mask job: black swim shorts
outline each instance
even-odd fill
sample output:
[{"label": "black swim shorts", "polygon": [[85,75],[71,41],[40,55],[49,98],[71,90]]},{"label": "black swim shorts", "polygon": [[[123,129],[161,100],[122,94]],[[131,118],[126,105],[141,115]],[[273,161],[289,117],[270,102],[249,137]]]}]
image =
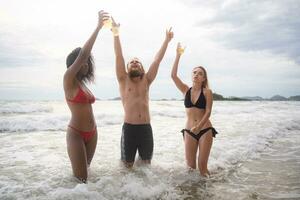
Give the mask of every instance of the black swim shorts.
[{"label": "black swim shorts", "polygon": [[153,139],[152,128],[150,124],[134,124],[124,123],[122,128],[121,145],[121,160],[123,161],[130,162],[134,162],[136,153],[137,149],[139,154],[139,155],[142,160],[151,160],[153,152]]}]

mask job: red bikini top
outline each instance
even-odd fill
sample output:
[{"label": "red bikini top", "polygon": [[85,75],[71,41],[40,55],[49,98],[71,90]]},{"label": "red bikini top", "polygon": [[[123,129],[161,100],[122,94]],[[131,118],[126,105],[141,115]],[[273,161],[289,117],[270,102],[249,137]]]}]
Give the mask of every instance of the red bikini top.
[{"label": "red bikini top", "polygon": [[91,104],[95,102],[95,97],[92,95],[90,95],[83,91],[81,87],[79,85],[79,89],[76,95],[73,99],[65,99],[69,102],[76,103]]}]

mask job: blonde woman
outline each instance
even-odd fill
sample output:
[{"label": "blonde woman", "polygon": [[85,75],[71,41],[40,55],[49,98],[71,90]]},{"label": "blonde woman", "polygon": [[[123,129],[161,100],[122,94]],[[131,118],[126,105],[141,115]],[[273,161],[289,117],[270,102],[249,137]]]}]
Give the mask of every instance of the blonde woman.
[{"label": "blonde woman", "polygon": [[[185,154],[187,165],[192,169],[196,169],[196,161],[198,160],[198,168],[202,176],[209,176],[210,174],[207,165],[211,148],[213,142],[213,138],[217,133],[213,127],[209,119],[211,113],[213,102],[213,96],[211,91],[208,86],[208,80],[207,73],[204,67],[200,66],[195,67],[192,71],[192,80],[193,84],[191,88],[181,80],[177,75],[179,61],[181,56],[183,52],[179,42],[177,46],[176,56],[172,71],[171,76],[176,86],[181,92],[184,96],[184,105],[186,109],[186,114],[187,118],[185,128],[181,132],[183,133],[185,148]],[[197,158],[197,152],[199,148],[198,159]]]}]

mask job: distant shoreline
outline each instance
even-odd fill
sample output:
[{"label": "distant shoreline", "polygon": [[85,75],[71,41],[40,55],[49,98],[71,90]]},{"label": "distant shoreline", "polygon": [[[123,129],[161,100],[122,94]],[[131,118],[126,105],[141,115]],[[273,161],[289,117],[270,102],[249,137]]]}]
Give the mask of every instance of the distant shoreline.
[{"label": "distant shoreline", "polygon": [[[247,97],[237,97],[233,96],[229,97],[223,97],[222,95],[215,93],[213,93],[213,100],[216,101],[300,101],[300,95],[295,96],[291,96],[287,98],[283,96],[279,95],[275,95],[270,98],[263,98],[259,96]],[[159,99],[150,99],[153,101],[181,101],[184,99],[168,98],[163,98]],[[107,100],[115,101],[120,100],[122,99],[120,97],[117,97],[108,99]]]},{"label": "distant shoreline", "polygon": [[[295,102],[300,101],[300,100],[272,100],[268,99],[258,100],[240,99],[233,99],[228,98],[224,99],[221,100],[219,99],[214,99],[214,101],[226,101],[231,102],[229,101],[244,102],[251,101],[268,102]],[[63,99],[39,99],[41,100],[33,99],[34,100],[26,99],[9,99],[11,100],[5,99],[0,99],[0,101],[5,102],[24,102],[29,101],[27,102],[38,101],[46,102],[49,101],[66,101]],[[150,101],[182,101],[185,99],[175,99],[171,98],[173,99],[150,99]],[[122,101],[119,99],[97,99],[96,97],[96,101]]]},{"label": "distant shoreline", "polygon": [[[271,101],[269,102],[276,101],[300,101],[300,95],[295,96],[291,96],[287,98],[283,96],[277,95],[273,96],[270,98],[263,98],[259,96],[247,97],[237,97],[233,96],[229,97],[223,97],[222,95],[214,93],[213,96],[213,100],[216,101]],[[24,98],[26,99],[0,99],[0,101],[64,101],[64,99],[63,98],[57,99],[28,99]],[[179,99],[175,98],[158,98],[156,99],[149,99],[152,101],[183,101],[183,98]],[[121,99],[120,97],[117,97],[113,98],[96,98],[97,101],[120,101]]]}]

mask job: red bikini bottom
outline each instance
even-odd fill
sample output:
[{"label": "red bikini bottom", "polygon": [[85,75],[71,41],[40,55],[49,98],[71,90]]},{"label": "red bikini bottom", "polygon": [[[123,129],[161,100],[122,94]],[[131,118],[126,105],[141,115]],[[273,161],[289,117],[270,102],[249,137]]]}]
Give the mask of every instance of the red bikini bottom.
[{"label": "red bikini bottom", "polygon": [[70,125],[67,126],[69,127],[79,133],[80,133],[80,135],[86,144],[93,136],[94,136],[97,130],[96,129],[96,125],[92,131],[81,131],[75,128]]}]

